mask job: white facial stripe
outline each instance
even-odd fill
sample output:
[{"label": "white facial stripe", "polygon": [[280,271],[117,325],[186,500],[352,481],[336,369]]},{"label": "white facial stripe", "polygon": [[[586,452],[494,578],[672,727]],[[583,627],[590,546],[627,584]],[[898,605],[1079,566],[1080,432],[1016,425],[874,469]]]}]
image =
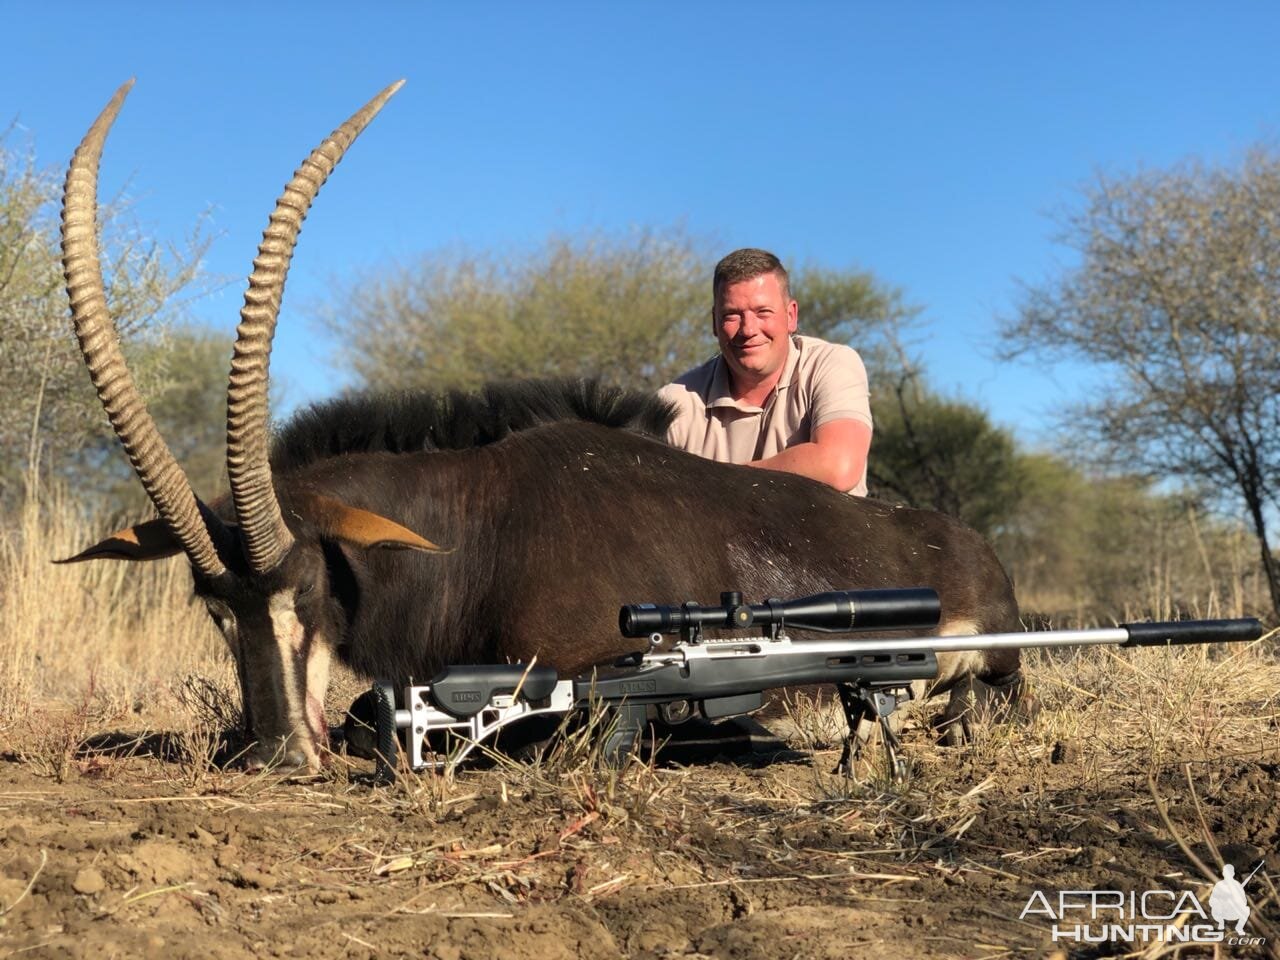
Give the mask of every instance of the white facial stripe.
[{"label": "white facial stripe", "polygon": [[[288,724],[294,731],[306,723],[306,705],[298,692],[298,678],[296,668],[297,656],[303,650],[305,639],[304,629],[296,614],[293,591],[283,591],[272,596],[269,601],[268,610],[272,624],[272,630],[280,655],[282,681]],[[308,736],[299,744],[311,763],[318,762],[312,738]]]},{"label": "white facial stripe", "polygon": [[294,596],[292,591],[283,591],[270,597],[268,609],[273,626],[273,632],[283,652],[286,641],[290,644],[289,648],[294,655],[301,652],[304,638],[302,625],[297,617],[294,605]]},{"label": "white facial stripe", "polygon": [[321,635],[317,633],[312,638],[308,651],[306,667],[306,714],[308,725],[313,737],[317,743],[328,743],[328,732],[324,717],[324,703],[330,676],[331,651],[329,645]]}]

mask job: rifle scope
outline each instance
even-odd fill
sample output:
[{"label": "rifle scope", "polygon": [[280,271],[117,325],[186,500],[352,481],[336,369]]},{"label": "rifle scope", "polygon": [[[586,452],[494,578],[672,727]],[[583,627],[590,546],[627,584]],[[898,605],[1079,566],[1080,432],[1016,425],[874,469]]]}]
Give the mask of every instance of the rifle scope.
[{"label": "rifle scope", "polygon": [[635,638],[656,634],[673,634],[697,627],[739,630],[762,625],[775,625],[822,632],[860,632],[874,630],[931,629],[939,623],[941,612],[938,594],[931,588],[832,591],[792,600],[769,599],[760,604],[745,604],[738,592],[722,592],[719,606],[704,606],[692,601],[677,605],[631,604],[620,608],[619,629],[624,637]]}]

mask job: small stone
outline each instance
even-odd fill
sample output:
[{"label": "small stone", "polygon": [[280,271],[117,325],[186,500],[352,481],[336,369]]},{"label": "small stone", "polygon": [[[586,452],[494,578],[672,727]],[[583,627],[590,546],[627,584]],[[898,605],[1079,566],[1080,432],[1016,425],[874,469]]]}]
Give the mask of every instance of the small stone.
[{"label": "small stone", "polygon": [[201,846],[210,847],[218,845],[218,839],[212,833],[197,825],[192,832],[192,836]]},{"label": "small stone", "polygon": [[1081,752],[1078,743],[1067,741],[1059,741],[1054,744],[1050,759],[1052,764],[1072,763],[1078,760]]},{"label": "small stone", "polygon": [[277,884],[277,879],[269,873],[250,866],[241,866],[235,872],[235,881],[238,886],[259,889],[273,889]]},{"label": "small stone", "polygon": [[105,880],[99,871],[92,867],[86,867],[78,871],[72,883],[72,887],[75,892],[87,896],[102,892],[106,886]]}]

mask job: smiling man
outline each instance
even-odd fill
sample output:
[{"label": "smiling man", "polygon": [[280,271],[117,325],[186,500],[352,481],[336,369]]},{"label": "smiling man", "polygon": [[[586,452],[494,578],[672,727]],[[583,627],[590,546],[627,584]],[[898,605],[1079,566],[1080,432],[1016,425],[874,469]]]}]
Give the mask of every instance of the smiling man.
[{"label": "smiling man", "polygon": [[711,459],[800,474],[855,495],[866,494],[866,465],[872,434],[867,375],[861,357],[850,347],[796,334],[799,310],[790,294],[788,273],[776,256],[764,250],[750,248],[733,251],[716,265],[713,281],[712,327],[721,353],[662,388],[660,396],[674,403],[678,411],[667,437],[669,444]]}]

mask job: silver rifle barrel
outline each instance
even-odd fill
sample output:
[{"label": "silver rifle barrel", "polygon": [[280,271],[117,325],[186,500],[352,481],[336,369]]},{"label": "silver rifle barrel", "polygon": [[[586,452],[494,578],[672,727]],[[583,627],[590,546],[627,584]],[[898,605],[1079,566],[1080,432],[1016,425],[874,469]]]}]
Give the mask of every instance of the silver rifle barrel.
[{"label": "silver rifle barrel", "polygon": [[1040,632],[937,636],[895,639],[887,639],[879,643],[869,640],[861,641],[867,645],[894,652],[912,652],[930,650],[937,652],[1006,649],[1048,648],[1096,645],[1117,645],[1126,643],[1130,640],[1129,632],[1124,627],[1044,631]]},{"label": "silver rifle barrel", "polygon": [[1129,647],[1198,644],[1225,642],[1248,642],[1258,639],[1263,633],[1262,625],[1255,617],[1228,620],[1160,622],[1124,624],[1119,627],[1013,633],[965,635],[951,635],[863,641],[867,646],[874,645],[885,652],[913,652],[929,650],[937,652],[1004,649],[1052,648],[1076,646],[1115,645]]}]

